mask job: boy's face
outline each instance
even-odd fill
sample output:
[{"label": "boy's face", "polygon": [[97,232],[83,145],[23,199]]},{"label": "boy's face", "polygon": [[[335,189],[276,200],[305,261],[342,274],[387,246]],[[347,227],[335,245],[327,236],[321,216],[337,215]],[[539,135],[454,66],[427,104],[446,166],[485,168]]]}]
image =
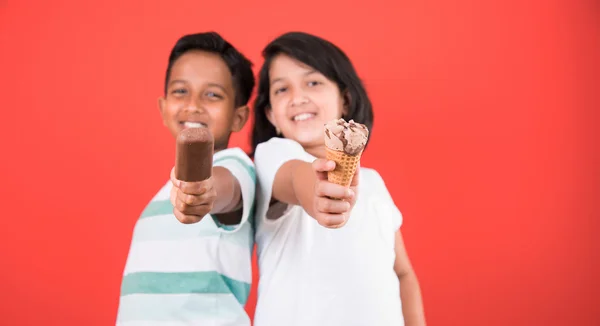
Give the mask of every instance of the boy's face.
[{"label": "boy's face", "polygon": [[172,66],[166,96],[159,98],[159,106],[164,123],[175,138],[184,128],[197,127],[207,128],[213,133],[215,150],[227,148],[230,132],[236,132],[242,129],[248,117],[248,109],[246,105],[235,109],[235,91],[231,74],[226,64],[218,54],[201,51],[189,51],[178,58]]}]

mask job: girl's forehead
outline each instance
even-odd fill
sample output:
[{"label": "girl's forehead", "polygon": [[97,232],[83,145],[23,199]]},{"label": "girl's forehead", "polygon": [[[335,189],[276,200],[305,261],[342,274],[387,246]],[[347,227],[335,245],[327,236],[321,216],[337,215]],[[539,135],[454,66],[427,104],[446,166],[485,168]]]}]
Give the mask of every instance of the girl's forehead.
[{"label": "girl's forehead", "polygon": [[285,55],[280,55],[274,58],[270,66],[269,76],[271,81],[272,82],[284,79],[293,78],[301,78],[316,73],[320,73],[312,67],[300,61]]},{"label": "girl's forehead", "polygon": [[314,70],[314,68],[294,58],[282,54],[273,58],[270,68],[271,72],[279,71],[283,72],[290,71],[295,71],[299,70],[310,71]]}]

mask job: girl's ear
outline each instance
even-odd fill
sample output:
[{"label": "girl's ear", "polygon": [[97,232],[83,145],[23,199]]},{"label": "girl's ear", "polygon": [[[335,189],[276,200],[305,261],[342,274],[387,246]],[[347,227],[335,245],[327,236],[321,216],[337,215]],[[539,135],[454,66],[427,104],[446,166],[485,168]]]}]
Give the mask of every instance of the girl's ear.
[{"label": "girl's ear", "polygon": [[343,116],[347,116],[351,103],[352,100],[350,92],[347,89],[343,94],[343,107],[342,114]]},{"label": "girl's ear", "polygon": [[271,124],[277,128],[274,117],[273,110],[269,107],[271,106],[267,106],[265,109],[266,116],[268,120]]},{"label": "girl's ear", "polygon": [[266,116],[269,122],[274,126],[276,130],[276,134],[279,136],[281,135],[281,131],[277,125],[276,124],[273,111],[270,107],[271,106],[269,106],[265,108],[265,110]]}]

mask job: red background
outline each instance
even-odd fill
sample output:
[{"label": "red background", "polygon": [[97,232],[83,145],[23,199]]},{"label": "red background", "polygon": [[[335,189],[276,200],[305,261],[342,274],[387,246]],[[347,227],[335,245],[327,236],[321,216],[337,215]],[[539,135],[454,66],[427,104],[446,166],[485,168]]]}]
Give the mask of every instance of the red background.
[{"label": "red background", "polygon": [[[371,144],[362,163],[380,171],[405,218],[403,233],[422,286],[429,325],[599,325],[600,317],[593,299],[598,293],[598,245],[592,242],[592,232],[598,229],[598,140],[593,129],[597,127],[599,35],[597,3],[572,1],[427,1],[370,1],[353,6],[346,1],[175,1],[99,1],[90,6],[84,1],[5,1],[0,1],[0,36],[2,177],[1,284],[0,325],[114,325],[121,277],[134,224],[143,208],[167,178],[174,159],[174,141],[161,123],[156,103],[162,89],[167,56],[176,39],[183,34],[216,29],[260,66],[260,49],[275,36],[289,30],[302,30],[326,37],[344,49],[353,60],[374,101],[376,120]],[[249,126],[234,138],[232,145],[248,148]]]}]

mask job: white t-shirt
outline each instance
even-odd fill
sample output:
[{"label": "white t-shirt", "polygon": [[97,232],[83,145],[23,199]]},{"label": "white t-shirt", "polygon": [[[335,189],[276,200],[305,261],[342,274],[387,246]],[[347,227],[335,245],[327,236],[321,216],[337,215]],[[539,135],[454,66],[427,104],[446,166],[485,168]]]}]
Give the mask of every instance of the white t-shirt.
[{"label": "white t-shirt", "polygon": [[258,299],[254,322],[254,326],[292,326],[296,325],[327,326],[398,326],[403,324],[398,278],[394,271],[395,251],[395,233],[402,223],[402,216],[393,201],[380,175],[373,169],[361,168],[357,202],[346,225],[338,229],[329,229],[320,225],[299,206],[288,206],[279,219],[267,219],[267,212],[271,215],[276,209],[275,205],[269,210],[274,177],[281,165],[294,158],[311,163],[315,158],[304,151],[300,144],[288,139],[274,138],[257,146],[255,157],[258,184],[255,240],[258,246],[258,253],[260,276],[258,291]]}]

